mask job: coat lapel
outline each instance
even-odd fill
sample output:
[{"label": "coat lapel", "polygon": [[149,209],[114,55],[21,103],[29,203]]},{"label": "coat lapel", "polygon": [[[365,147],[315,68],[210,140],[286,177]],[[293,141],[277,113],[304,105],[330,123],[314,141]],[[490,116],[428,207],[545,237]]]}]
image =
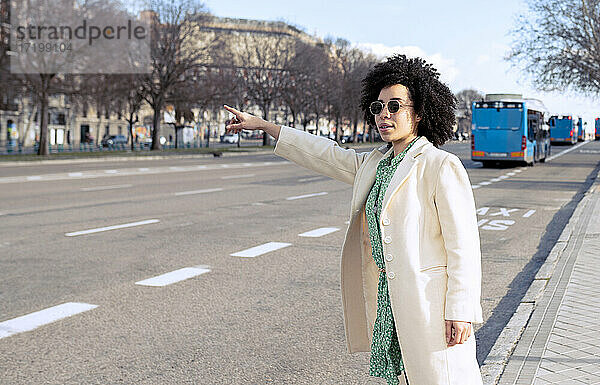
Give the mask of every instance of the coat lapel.
[{"label": "coat lapel", "polygon": [[416,164],[418,156],[422,154],[421,153],[430,143],[425,137],[421,137],[417,141],[408,151],[403,159],[399,164],[387,188],[382,205],[382,213],[386,210],[388,202],[392,196],[403,184]]},{"label": "coat lapel", "polygon": [[377,166],[380,160],[389,155],[393,151],[392,147],[388,149],[387,145],[383,145],[373,152],[369,157],[362,168],[359,169],[360,175],[357,175],[357,180],[360,182],[356,184],[356,186],[353,197],[352,213],[354,215],[360,211],[366,200],[375,181]]}]

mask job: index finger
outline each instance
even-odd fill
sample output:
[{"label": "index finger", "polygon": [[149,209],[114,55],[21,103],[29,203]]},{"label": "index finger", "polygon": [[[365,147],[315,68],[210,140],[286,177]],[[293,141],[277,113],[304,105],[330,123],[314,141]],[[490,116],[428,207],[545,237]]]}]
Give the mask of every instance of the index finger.
[{"label": "index finger", "polygon": [[224,108],[228,111],[232,113],[237,117],[242,114],[241,113],[241,112],[232,107],[231,107],[227,105],[223,105]]}]

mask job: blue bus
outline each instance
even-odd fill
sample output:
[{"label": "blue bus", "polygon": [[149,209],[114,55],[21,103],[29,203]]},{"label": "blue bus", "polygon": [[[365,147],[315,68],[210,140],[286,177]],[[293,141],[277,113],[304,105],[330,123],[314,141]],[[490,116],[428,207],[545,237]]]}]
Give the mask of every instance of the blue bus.
[{"label": "blue bus", "polygon": [[595,121],[595,140],[600,140],[600,118],[596,118]]},{"label": "blue bus", "polygon": [[578,118],[577,123],[577,140],[580,141],[584,141],[584,130],[583,125],[582,118]]},{"label": "blue bus", "polygon": [[577,140],[576,130],[572,116],[565,116],[559,117],[561,116],[551,116],[549,121],[551,141],[553,143],[562,143],[575,144]]},{"label": "blue bus", "polygon": [[471,138],[472,160],[482,162],[484,167],[490,166],[496,163],[512,162],[532,165],[536,162],[544,162],[551,152],[549,130],[545,120],[548,112],[542,102],[536,99],[525,99],[517,95],[488,94],[484,101],[472,103],[472,134]]}]

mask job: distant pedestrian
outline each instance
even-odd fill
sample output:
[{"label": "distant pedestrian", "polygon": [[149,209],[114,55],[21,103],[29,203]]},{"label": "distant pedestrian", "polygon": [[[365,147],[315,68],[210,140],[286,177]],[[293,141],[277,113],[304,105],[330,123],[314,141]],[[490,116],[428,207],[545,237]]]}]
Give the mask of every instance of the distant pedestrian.
[{"label": "distant pedestrian", "polygon": [[481,385],[482,381],[476,357],[476,347],[471,322],[483,322],[480,301],[481,279],[481,254],[474,199],[468,175],[459,158],[438,148],[453,136],[455,99],[448,87],[439,81],[439,73],[422,59],[396,55],[374,66],[363,80],[360,105],[368,122],[375,125],[386,145],[367,153],[357,153],[352,149],[342,149],[333,141],[288,127],[275,125],[255,116],[224,106],[236,116],[227,131],[263,130],[278,140],[274,153],[316,172],[353,185],[350,223],[342,250],[341,283],[346,339],[349,352],[371,351],[369,375],[385,378],[388,384],[409,383],[413,385]]}]

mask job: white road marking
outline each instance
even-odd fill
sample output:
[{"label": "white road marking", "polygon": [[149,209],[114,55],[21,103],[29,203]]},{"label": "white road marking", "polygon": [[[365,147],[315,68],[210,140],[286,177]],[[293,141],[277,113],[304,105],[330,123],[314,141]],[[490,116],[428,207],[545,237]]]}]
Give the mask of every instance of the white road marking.
[{"label": "white road marking", "polygon": [[147,220],[136,222],[124,224],[105,227],[86,230],[75,232],[67,233],[64,235],[69,237],[89,234],[119,229],[132,227],[150,224],[161,222],[157,219],[150,219],[152,220]]},{"label": "white road marking", "polygon": [[507,173],[506,175],[511,176],[513,176],[517,174],[514,172],[509,172],[511,173]]},{"label": "white road marking", "polygon": [[482,187],[479,185],[472,185],[472,189],[476,189]]},{"label": "white road marking", "polygon": [[335,232],[339,230],[339,228],[331,227],[323,227],[325,228],[320,228],[299,234],[300,237],[319,237]]},{"label": "white road marking", "polygon": [[238,175],[224,176],[220,178],[222,179],[232,179],[243,178],[252,177],[256,175],[254,174],[247,174],[243,175]]},{"label": "white road marking", "polygon": [[134,284],[146,286],[160,287],[165,286],[188,279],[211,271],[210,269],[203,267],[189,267],[187,268],[183,268],[151,278],[136,282]]},{"label": "white road marking", "polygon": [[39,327],[74,315],[80,313],[96,308],[98,306],[84,303],[77,303],[69,302],[26,315],[9,320],[0,323],[0,339],[6,337],[16,334],[33,330]]},{"label": "white road marking", "polygon": [[183,168],[182,167],[172,166],[168,168],[170,169],[168,170],[179,171],[183,170]]},{"label": "white road marking", "polygon": [[478,184],[485,186],[492,184],[490,183],[492,182],[484,181],[482,182],[481,182]]},{"label": "white road marking", "polygon": [[482,227],[482,229],[487,230],[503,231],[508,229],[509,226],[514,224],[516,222],[512,220],[492,220],[486,225]]},{"label": "white road marking", "polygon": [[498,182],[502,180],[499,178],[494,178],[489,180],[492,182]]},{"label": "white road marking", "polygon": [[72,172],[67,174],[69,175],[67,176],[72,177],[80,177],[84,174],[81,172]]},{"label": "white road marking", "polygon": [[289,243],[274,242],[270,242],[265,244],[254,247],[234,253],[230,254],[230,256],[245,257],[256,257],[267,253],[273,251],[290,246],[292,245]]},{"label": "white road marking", "polygon": [[294,200],[306,198],[317,196],[321,196],[329,194],[326,192],[319,192],[321,193],[316,193],[303,195],[290,197],[286,198],[286,200]]},{"label": "white road marking", "polygon": [[308,177],[310,178],[306,178],[298,179],[298,182],[305,182],[315,180],[321,179],[321,177]]},{"label": "white road marking", "polygon": [[518,169],[513,171],[516,173],[519,173],[523,171],[524,170]]},{"label": "white road marking", "polygon": [[479,215],[484,215],[488,212],[490,208],[488,207],[482,207],[478,209],[477,208],[476,213]]},{"label": "white road marking", "polygon": [[537,210],[530,210],[522,216],[525,218],[527,218],[532,216],[536,211]]},{"label": "white road marking", "polygon": [[488,222],[490,220],[486,219],[482,219],[478,221],[477,226],[479,227],[484,224]]},{"label": "white road marking", "polygon": [[510,177],[507,175],[501,175],[503,176],[499,176],[498,179],[506,179]]},{"label": "white road marking", "polygon": [[[84,178],[89,179],[121,176],[159,174],[182,172],[195,172],[201,170],[221,170],[223,167],[219,164],[215,165],[199,165],[177,166],[177,169],[171,169],[167,166],[150,168],[126,168],[115,170],[92,170],[84,171],[79,178]],[[0,184],[29,182],[38,181],[49,181],[68,180],[74,178],[74,176],[69,176],[69,173],[59,173],[40,175],[5,177],[0,177]],[[291,165],[290,161],[279,161],[277,162],[251,163],[252,167]],[[226,166],[230,169],[242,169],[246,167],[238,163],[233,163]]]},{"label": "white road marking", "polygon": [[518,211],[518,209],[511,209],[507,210],[506,208],[499,208],[500,211],[496,213],[491,213],[490,216],[494,216],[501,215],[506,217],[510,217],[510,213],[513,212]]},{"label": "white road marking", "polygon": [[578,148],[587,143],[588,142],[582,142],[568,149],[564,150],[559,153],[548,158],[547,157],[547,161],[550,161],[565,154]]},{"label": "white road marking", "polygon": [[221,191],[224,189],[222,188],[216,188],[212,189],[205,189],[201,190],[189,191],[174,193],[175,196],[191,195],[198,194],[208,193]]},{"label": "white road marking", "polygon": [[81,191],[89,192],[90,191],[97,191],[110,190],[115,189],[128,188],[134,186],[131,184],[125,184],[123,185],[118,185],[104,186],[81,188]]}]

